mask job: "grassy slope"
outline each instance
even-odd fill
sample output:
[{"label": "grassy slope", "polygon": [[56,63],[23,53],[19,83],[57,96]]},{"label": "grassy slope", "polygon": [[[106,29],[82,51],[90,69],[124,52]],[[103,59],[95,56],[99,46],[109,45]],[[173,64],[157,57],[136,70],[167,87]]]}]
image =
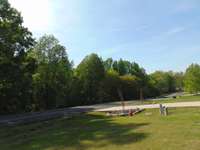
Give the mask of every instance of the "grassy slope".
[{"label": "grassy slope", "polygon": [[100,113],[91,113],[87,115],[78,116],[71,119],[65,119],[53,120],[49,122],[30,125],[26,125],[14,127],[0,128],[0,149],[5,150],[117,150],[131,149],[150,150],[189,150],[198,150],[200,146],[200,108],[181,108],[177,109],[170,109],[170,115],[166,117],[160,116],[158,110],[156,109],[147,110],[134,117],[123,117],[109,118]]}]

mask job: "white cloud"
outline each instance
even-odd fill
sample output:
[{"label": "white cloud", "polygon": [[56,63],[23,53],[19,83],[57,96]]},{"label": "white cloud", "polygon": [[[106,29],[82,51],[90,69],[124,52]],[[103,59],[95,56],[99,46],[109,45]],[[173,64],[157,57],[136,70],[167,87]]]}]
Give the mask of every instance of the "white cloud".
[{"label": "white cloud", "polygon": [[167,37],[168,36],[173,35],[184,31],[185,30],[187,29],[184,27],[175,27],[177,28],[173,28],[169,30],[165,33]]},{"label": "white cloud", "polygon": [[8,1],[12,4],[10,5],[15,8],[19,11],[20,11],[23,17],[24,21],[24,25],[34,32],[47,31],[53,24],[53,14],[52,9],[51,0],[10,0]]}]

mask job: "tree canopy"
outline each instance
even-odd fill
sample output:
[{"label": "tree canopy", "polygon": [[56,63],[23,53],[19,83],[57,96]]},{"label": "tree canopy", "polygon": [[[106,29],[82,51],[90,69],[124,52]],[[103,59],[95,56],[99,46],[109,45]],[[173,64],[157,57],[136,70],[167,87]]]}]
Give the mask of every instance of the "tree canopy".
[{"label": "tree canopy", "polygon": [[31,59],[26,59],[26,52],[34,43],[31,32],[26,28],[22,26],[23,20],[19,12],[15,9],[11,7],[7,0],[1,0],[0,3],[0,98],[1,102],[0,107],[0,112],[15,112],[20,110],[18,109],[25,109],[30,100],[30,91],[32,79],[31,78],[31,73],[33,72],[34,66],[33,68],[34,63]]},{"label": "tree canopy", "polygon": [[187,69],[185,74],[184,85],[185,90],[191,93],[196,93],[200,91],[200,65],[196,64],[191,64]]},{"label": "tree canopy", "polygon": [[190,65],[185,72],[160,71],[156,71],[150,74],[147,74],[144,68],[139,65],[138,63],[122,59],[116,60],[109,58],[105,60],[96,54],[91,54],[87,56],[76,66],[69,60],[65,46],[61,45],[58,39],[52,35],[45,35],[36,40],[35,41],[30,31],[23,26],[23,19],[20,13],[15,9],[11,7],[7,0],[0,0],[0,114],[36,111],[57,108],[91,104],[121,100],[131,100],[141,98],[141,93],[144,98],[155,97],[168,93],[184,90],[191,93],[196,93],[200,91],[200,66],[197,64]]},{"label": "tree canopy", "polygon": [[33,75],[34,95],[34,99],[37,103],[35,104],[39,104],[39,108],[45,108],[62,107],[66,105],[67,103],[66,99],[69,98],[69,94],[71,86],[72,72],[72,65],[68,59],[65,47],[59,44],[59,41],[52,35],[45,35],[38,40],[36,45],[31,49],[29,53],[29,57],[33,57],[36,61],[38,65],[37,69]]},{"label": "tree canopy", "polygon": [[98,99],[97,96],[98,89],[100,85],[101,80],[104,78],[105,74],[103,63],[101,59],[96,54],[92,54],[87,56],[86,56],[83,60],[78,66],[75,73],[76,73],[76,75],[80,81],[82,87],[81,94],[82,96],[83,94],[83,99],[85,99],[83,103],[94,103],[95,99]]}]

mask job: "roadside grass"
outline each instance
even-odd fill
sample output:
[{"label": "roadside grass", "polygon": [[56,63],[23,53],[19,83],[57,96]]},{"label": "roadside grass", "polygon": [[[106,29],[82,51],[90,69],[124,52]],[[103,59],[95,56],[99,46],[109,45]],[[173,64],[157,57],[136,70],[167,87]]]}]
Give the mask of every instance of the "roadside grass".
[{"label": "roadside grass", "polygon": [[169,111],[169,116],[160,116],[158,109],[149,109],[133,117],[108,117],[103,113],[90,113],[77,116],[70,119],[59,119],[26,125],[20,125],[13,127],[0,127],[0,149],[5,150],[120,150],[129,149],[152,150],[199,150],[200,144],[200,108],[171,108]]}]

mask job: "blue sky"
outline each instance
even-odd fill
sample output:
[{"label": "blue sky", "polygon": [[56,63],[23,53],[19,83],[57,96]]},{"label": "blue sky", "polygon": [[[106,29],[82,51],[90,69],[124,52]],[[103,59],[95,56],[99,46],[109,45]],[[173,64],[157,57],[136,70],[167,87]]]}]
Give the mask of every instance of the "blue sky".
[{"label": "blue sky", "polygon": [[9,0],[13,6],[17,8],[21,12],[24,17],[24,25],[28,27],[33,33],[36,38],[46,33],[55,35],[67,49],[67,52],[71,60],[73,60],[76,65],[87,55],[91,53],[97,53],[105,59],[111,57],[115,59],[121,58],[136,62],[146,69],[147,72],[152,72],[156,70],[165,70],[184,71],[187,66],[192,63],[200,63],[200,30],[199,26],[200,22],[200,0]]}]

